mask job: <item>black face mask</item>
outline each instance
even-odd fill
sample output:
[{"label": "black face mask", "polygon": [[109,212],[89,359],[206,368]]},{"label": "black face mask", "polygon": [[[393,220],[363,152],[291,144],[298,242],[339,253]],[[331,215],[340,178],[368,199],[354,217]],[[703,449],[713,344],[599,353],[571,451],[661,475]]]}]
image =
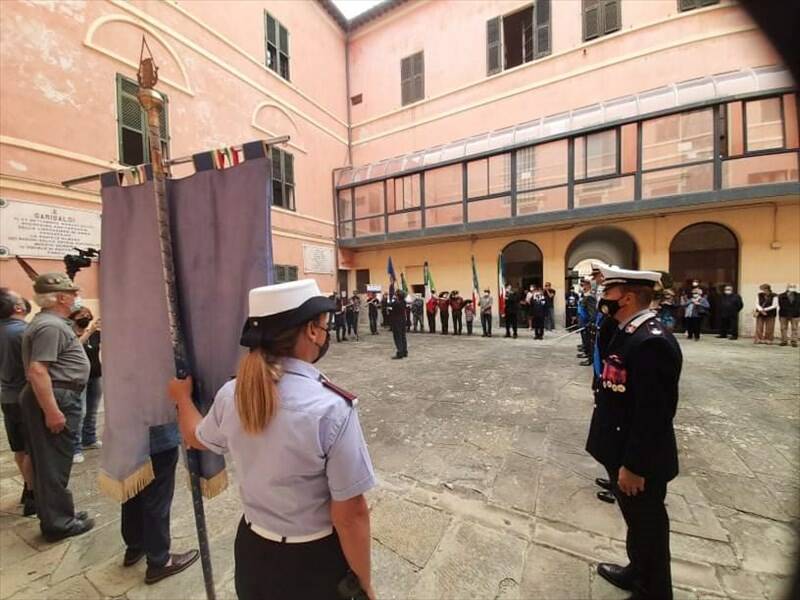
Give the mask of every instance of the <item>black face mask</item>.
[{"label": "black face mask", "polygon": [[322,345],[318,345],[319,351],[317,358],[311,363],[314,364],[316,363],[325,356],[330,346],[330,328],[325,328],[326,334],[325,340]]},{"label": "black face mask", "polygon": [[619,300],[610,300],[603,298],[598,303],[598,309],[604,314],[614,319],[615,314],[620,310]]},{"label": "black face mask", "polygon": [[89,326],[90,323],[92,319],[85,317],[84,318],[80,318],[75,320],[75,322],[79,327],[84,329]]}]

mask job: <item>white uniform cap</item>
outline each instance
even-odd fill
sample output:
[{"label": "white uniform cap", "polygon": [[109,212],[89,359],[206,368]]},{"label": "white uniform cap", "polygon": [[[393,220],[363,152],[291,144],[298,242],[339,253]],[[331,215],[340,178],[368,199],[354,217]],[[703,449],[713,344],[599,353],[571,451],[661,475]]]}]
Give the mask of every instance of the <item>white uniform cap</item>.
[{"label": "white uniform cap", "polygon": [[654,287],[661,279],[661,274],[657,272],[649,271],[623,269],[618,267],[608,266],[603,266],[599,268],[604,278],[603,285],[607,288],[616,285],[626,284],[639,285]]},{"label": "white uniform cap", "polygon": [[268,342],[278,334],[310,320],[319,315],[336,309],[334,301],[322,294],[315,280],[310,279],[295,281],[255,288],[249,291],[249,317],[244,326],[241,342],[242,346],[256,347]]},{"label": "white uniform cap", "polygon": [[593,273],[600,271],[604,268],[610,267],[607,264],[601,261],[597,260],[592,260],[591,262],[590,260],[591,268]]}]

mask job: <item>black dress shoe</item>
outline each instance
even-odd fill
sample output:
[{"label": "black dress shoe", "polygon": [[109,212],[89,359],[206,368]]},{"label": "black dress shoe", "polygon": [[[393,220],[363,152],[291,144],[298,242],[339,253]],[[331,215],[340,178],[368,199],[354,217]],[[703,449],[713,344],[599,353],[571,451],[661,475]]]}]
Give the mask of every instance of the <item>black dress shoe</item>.
[{"label": "black dress shoe", "polygon": [[605,490],[596,492],[596,497],[602,501],[611,504],[615,504],[616,500],[612,492]]},{"label": "black dress shoe", "polygon": [[592,360],[587,358],[587,359],[579,363],[582,366],[590,366],[594,363],[593,362]]},{"label": "black dress shoe", "polygon": [[397,354],[391,357],[393,359],[402,359],[403,357],[403,355],[401,354]]},{"label": "black dress shoe", "polygon": [[629,591],[634,590],[635,582],[634,574],[630,566],[624,567],[610,563],[599,563],[597,567],[597,573],[603,578],[613,585],[621,589]]},{"label": "black dress shoe", "polygon": [[609,479],[601,478],[596,478],[595,481],[596,485],[604,489],[605,490],[611,490],[611,483]]},{"label": "black dress shoe", "polygon": [[124,555],[123,563],[123,567],[128,567],[132,566],[136,564],[145,556],[145,552],[142,550],[130,548],[127,548]]},{"label": "black dress shoe", "polygon": [[71,537],[81,535],[91,530],[94,526],[94,520],[88,517],[84,519],[80,519],[76,518],[71,526],[64,530],[56,532],[43,534],[46,541],[52,543]]},{"label": "black dress shoe", "polygon": [[167,577],[181,572],[196,562],[199,557],[199,552],[196,550],[192,550],[181,554],[172,554],[168,564],[161,567],[148,566],[145,577],[145,583],[149,585],[153,584]]},{"label": "black dress shoe", "polygon": [[587,354],[583,353],[578,353],[575,358],[586,359],[590,357]]}]

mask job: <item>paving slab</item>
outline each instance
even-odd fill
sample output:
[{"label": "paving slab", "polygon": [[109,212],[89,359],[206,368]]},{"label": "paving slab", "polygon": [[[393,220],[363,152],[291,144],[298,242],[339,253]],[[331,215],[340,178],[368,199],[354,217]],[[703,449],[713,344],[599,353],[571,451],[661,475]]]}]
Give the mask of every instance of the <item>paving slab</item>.
[{"label": "paving slab", "polygon": [[556,600],[571,600],[577,598],[590,598],[590,583],[592,566],[586,561],[556,550],[535,544],[531,544],[528,549],[520,587],[520,598],[546,598]]}]

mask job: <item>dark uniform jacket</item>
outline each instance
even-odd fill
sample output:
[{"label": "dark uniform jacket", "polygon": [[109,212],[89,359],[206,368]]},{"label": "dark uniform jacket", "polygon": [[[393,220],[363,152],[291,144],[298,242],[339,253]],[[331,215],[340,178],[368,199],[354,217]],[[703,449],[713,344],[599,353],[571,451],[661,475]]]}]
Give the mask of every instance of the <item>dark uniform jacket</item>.
[{"label": "dark uniform jacket", "polygon": [[722,294],[718,300],[718,308],[720,317],[728,318],[737,316],[743,307],[743,302],[741,296],[735,292],[730,294]]},{"label": "dark uniform jacket", "polygon": [[406,303],[404,299],[395,297],[387,304],[388,314],[388,322],[394,327],[406,328]]},{"label": "dark uniform jacket", "polygon": [[508,316],[508,314],[516,314],[519,310],[519,306],[520,298],[517,292],[506,292],[505,299],[505,312]]},{"label": "dark uniform jacket", "polygon": [[800,293],[796,292],[791,295],[788,291],[782,293],[778,296],[779,310],[779,316],[786,318],[796,318],[800,317]]},{"label": "dark uniform jacket", "polygon": [[612,471],[624,466],[634,473],[647,479],[670,481],[678,474],[677,446],[673,426],[678,399],[678,384],[682,363],[682,353],[672,334],[664,329],[652,312],[636,318],[622,330],[617,329],[605,347],[602,375],[598,378],[595,394],[595,403],[586,450],[599,462]]}]

